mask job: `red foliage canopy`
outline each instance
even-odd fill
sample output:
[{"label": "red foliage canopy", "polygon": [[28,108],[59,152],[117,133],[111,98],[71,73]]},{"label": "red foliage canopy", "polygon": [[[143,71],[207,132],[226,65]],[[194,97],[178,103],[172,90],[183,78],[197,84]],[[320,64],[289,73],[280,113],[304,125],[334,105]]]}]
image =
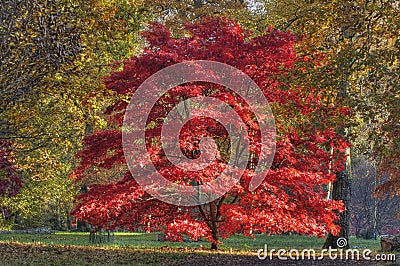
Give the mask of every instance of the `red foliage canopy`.
[{"label": "red foliage canopy", "polygon": [[[139,228],[147,230],[165,230],[168,238],[172,240],[182,240],[183,233],[194,239],[203,237],[212,242],[214,247],[219,240],[236,232],[251,236],[253,232],[279,233],[292,231],[322,236],[328,232],[337,233],[339,228],[333,223],[337,218],[337,211],[343,211],[342,203],[329,200],[323,190],[324,185],[334,180],[334,172],[342,168],[346,143],[330,126],[337,116],[341,116],[340,107],[326,105],[318,95],[320,89],[299,87],[290,83],[290,77],[302,62],[310,61],[310,58],[301,58],[294,52],[295,36],[287,32],[272,30],[259,37],[252,38],[246,35],[236,23],[219,19],[209,19],[186,26],[191,36],[180,39],[171,38],[169,31],[160,24],[154,24],[150,30],[144,34],[149,44],[140,56],[135,56],[123,62],[123,70],[114,72],[104,80],[106,87],[127,98],[131,97],[144,80],[165,67],[187,60],[212,60],[228,64],[241,70],[255,81],[271,105],[274,113],[277,130],[276,152],[271,169],[260,186],[253,192],[247,190],[252,170],[249,166],[240,180],[230,191],[215,201],[196,207],[180,207],[161,202],[145,192],[132,177],[129,171],[116,183],[92,184],[87,193],[80,195],[73,215],[88,222],[97,228],[113,229],[117,227],[132,230]],[[78,153],[82,163],[74,170],[74,177],[84,180],[87,169],[109,169],[125,163],[120,130],[128,102],[121,100],[108,107],[109,123],[120,129],[99,131],[84,139],[85,149]],[[154,106],[150,120],[155,121],[166,116],[167,112],[182,99],[203,95],[222,99],[233,107],[247,123],[247,131],[257,130],[246,113],[246,105],[228,90],[212,84],[195,82],[174,87]],[[203,136],[226,138],[226,132],[215,123],[194,119],[180,131],[181,149],[190,157],[194,150],[198,149],[199,141]],[[159,157],[155,162],[159,170],[166,178],[190,184],[184,173],[172,170],[171,166]],[[150,139],[159,137],[161,123],[155,123],[146,133]],[[223,168],[226,164],[222,143],[218,148],[220,152],[219,166]],[[148,145],[148,149],[156,158],[160,149],[157,145]]]}]

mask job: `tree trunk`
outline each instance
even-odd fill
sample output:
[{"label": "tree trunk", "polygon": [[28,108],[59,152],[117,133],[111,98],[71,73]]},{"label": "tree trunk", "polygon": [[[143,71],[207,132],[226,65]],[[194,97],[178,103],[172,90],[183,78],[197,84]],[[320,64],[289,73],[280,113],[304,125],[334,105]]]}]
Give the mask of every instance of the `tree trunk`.
[{"label": "tree trunk", "polygon": [[89,225],[83,220],[78,220],[77,225],[77,231],[82,232],[86,232],[90,231],[89,229]]},{"label": "tree trunk", "polygon": [[217,205],[216,201],[208,203],[210,213],[209,218],[205,213],[204,209],[206,209],[206,205],[198,205],[198,208],[202,216],[207,223],[208,226],[211,231],[213,241],[211,244],[211,249],[213,250],[217,250],[218,248],[219,237],[218,224],[220,221],[220,208],[222,203],[225,199],[227,195],[223,196],[222,196]]},{"label": "tree trunk", "polygon": [[211,247],[211,249],[216,250],[218,249],[218,245],[219,237],[218,228],[219,210],[219,206],[221,205],[217,205],[215,202],[211,202],[210,205],[211,223],[211,228],[213,241]]},{"label": "tree trunk", "polygon": [[[348,173],[344,170],[336,174],[336,180],[333,184],[332,195],[333,200],[342,200],[346,209],[339,215],[339,220],[335,223],[341,227],[340,233],[338,236],[334,236],[331,234],[329,234],[324,244],[323,248],[328,248],[330,247],[334,249],[339,248],[350,248],[349,241],[349,228],[350,214],[349,210],[350,204],[350,181]],[[347,241],[347,245],[343,246],[338,246],[337,242],[339,238],[345,238]]]},{"label": "tree trunk", "polygon": [[66,210],[66,227],[68,231],[72,230],[73,229],[72,222],[72,218],[69,213],[69,210]]},{"label": "tree trunk", "polygon": [[216,228],[214,229],[212,229],[212,233],[213,241],[211,245],[211,249],[214,250],[218,250],[218,244],[219,238],[218,229]]}]

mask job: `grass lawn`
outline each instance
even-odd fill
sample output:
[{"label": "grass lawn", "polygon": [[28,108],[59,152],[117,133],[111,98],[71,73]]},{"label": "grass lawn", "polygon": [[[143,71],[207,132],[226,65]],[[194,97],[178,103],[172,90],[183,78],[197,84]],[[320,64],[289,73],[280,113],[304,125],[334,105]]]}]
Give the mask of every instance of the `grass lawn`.
[{"label": "grass lawn", "polygon": [[[282,248],[288,249],[293,248],[301,249],[306,248],[312,248],[320,250],[325,240],[320,238],[296,235],[291,236],[281,235],[273,235],[269,236],[263,235],[258,235],[255,239],[240,235],[236,235],[222,240],[223,244],[218,247],[223,250],[227,250],[256,251],[261,248],[266,244],[271,248],[277,249]],[[192,242],[162,242],[156,241],[156,233],[123,233],[117,232],[114,237],[114,241],[110,243],[101,244],[101,246],[110,247],[114,247],[155,248],[165,246],[177,248],[185,247],[192,248],[209,248],[210,244],[206,241]],[[57,232],[54,234],[0,234],[0,241],[11,241],[23,243],[55,244],[64,245],[93,246],[97,246],[100,244],[91,244],[88,240],[89,236],[88,233],[66,232]],[[350,238],[350,245],[359,248],[368,248],[376,251],[380,249],[380,240],[367,240],[354,238]]]},{"label": "grass lawn", "polygon": [[[0,265],[267,265],[284,265],[279,261],[274,264],[270,262],[257,260],[256,251],[268,244],[268,250],[284,248],[288,250],[292,248],[300,249],[313,248],[318,252],[325,240],[313,237],[293,235],[289,236],[275,235],[271,236],[259,235],[254,239],[238,235],[225,239],[218,252],[209,251],[210,244],[206,241],[192,242],[162,242],[156,241],[156,233],[115,233],[114,242],[103,244],[89,244],[87,233],[78,233],[58,232],[54,234],[0,234]],[[351,237],[350,245],[362,249],[366,247],[378,253],[380,246],[379,240],[362,240]],[[333,261],[329,261],[323,265],[330,265]]]}]

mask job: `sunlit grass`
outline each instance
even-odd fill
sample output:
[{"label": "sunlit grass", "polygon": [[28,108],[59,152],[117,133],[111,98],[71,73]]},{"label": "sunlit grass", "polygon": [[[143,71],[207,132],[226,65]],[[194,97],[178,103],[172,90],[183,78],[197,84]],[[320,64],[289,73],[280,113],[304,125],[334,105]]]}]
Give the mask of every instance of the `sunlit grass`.
[{"label": "sunlit grass", "polygon": [[[223,240],[218,252],[210,250],[210,245],[207,241],[191,242],[163,242],[157,241],[157,233],[131,233],[121,232],[115,233],[113,243],[93,244],[89,242],[89,233],[73,232],[57,232],[53,234],[0,234],[0,265],[94,265],[178,265],[182,264],[195,265],[200,261],[205,262],[200,265],[218,265],[240,265],[239,261],[246,261],[247,265],[254,265],[260,262],[257,257],[257,251],[267,245],[269,250],[274,249],[290,249],[295,248],[299,250],[313,248],[318,255],[325,240],[314,237],[295,235],[275,235],[271,236],[259,235],[255,238],[245,237],[241,235],[235,235]],[[351,238],[350,244],[359,248],[368,248],[377,253],[380,247],[379,240],[367,240]]]},{"label": "sunlit grass", "polygon": [[[206,240],[195,242],[190,241],[186,242],[163,242],[157,241],[157,233],[119,232],[114,233],[113,241],[109,243],[94,244],[89,242],[89,233],[85,232],[57,232],[54,234],[0,234],[0,241],[13,241],[23,243],[34,243],[53,244],[66,245],[89,246],[131,247],[136,248],[158,248],[163,247],[180,248],[184,247],[191,248],[208,248],[210,245]],[[255,239],[241,235],[235,235],[223,240],[220,249],[225,250],[230,250],[255,251],[264,247],[265,243],[270,248],[278,249],[282,248],[286,249],[297,248],[297,249],[312,248],[317,250],[321,249],[325,239],[315,237],[296,235],[274,235],[270,236],[262,235],[257,235]],[[375,240],[367,240],[350,237],[350,245],[361,249],[366,248],[376,251],[380,250],[380,243],[379,239]]]}]

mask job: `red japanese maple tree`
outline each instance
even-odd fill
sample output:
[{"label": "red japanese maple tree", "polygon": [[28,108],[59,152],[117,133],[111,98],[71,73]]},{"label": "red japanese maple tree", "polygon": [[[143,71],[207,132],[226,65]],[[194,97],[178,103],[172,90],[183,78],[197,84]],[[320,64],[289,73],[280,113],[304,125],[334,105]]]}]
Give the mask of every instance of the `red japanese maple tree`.
[{"label": "red japanese maple tree", "polygon": [[[176,206],[160,201],[144,191],[128,170],[118,182],[91,184],[87,193],[80,195],[73,215],[90,223],[98,230],[121,228],[128,230],[142,229],[152,231],[165,231],[169,240],[181,241],[185,233],[192,239],[207,238],[215,250],[220,240],[234,233],[242,233],[251,237],[253,233],[269,233],[296,232],[303,234],[322,236],[328,232],[335,234],[340,229],[334,223],[343,207],[341,203],[328,199],[324,187],[335,178],[333,173],[342,167],[346,142],[332,129],[335,118],[343,113],[343,108],[325,104],[318,93],[321,88],[303,88],[290,83],[290,77],[301,63],[311,59],[297,56],[294,49],[296,38],[293,34],[270,29],[262,36],[252,38],[235,23],[221,19],[210,18],[187,26],[189,38],[173,39],[168,30],[159,24],[153,24],[150,30],[144,34],[149,45],[141,55],[133,57],[123,62],[123,70],[114,72],[104,80],[106,86],[121,96],[121,100],[110,106],[106,111],[113,129],[98,131],[84,139],[85,149],[78,153],[82,163],[74,170],[74,176],[80,180],[85,179],[88,170],[117,168],[126,163],[123,150],[121,129],[127,102],[141,84],[154,73],[170,65],[189,60],[211,60],[228,64],[244,72],[255,81],[270,104],[274,113],[277,131],[276,150],[272,165],[261,185],[254,192],[248,189],[253,170],[251,160],[241,178],[230,191],[214,201],[194,207]],[[171,89],[153,106],[146,133],[147,147],[158,170],[169,180],[190,185],[194,180],[175,168],[162,155],[162,148],[153,142],[159,138],[162,118],[181,100],[202,95],[219,98],[234,108],[246,123],[246,131],[257,132],[257,123],[251,123],[252,116],[248,114],[249,108],[229,90],[218,85],[201,82],[190,82]],[[226,166],[229,155],[225,148],[229,145],[227,132],[217,123],[200,116],[186,124],[180,132],[181,149],[188,158],[196,158],[200,140],[205,137],[214,138],[219,154],[215,166],[196,178],[204,183],[213,178]],[[259,134],[249,134],[251,141],[257,143]],[[257,144],[250,151],[257,156]]]}]

